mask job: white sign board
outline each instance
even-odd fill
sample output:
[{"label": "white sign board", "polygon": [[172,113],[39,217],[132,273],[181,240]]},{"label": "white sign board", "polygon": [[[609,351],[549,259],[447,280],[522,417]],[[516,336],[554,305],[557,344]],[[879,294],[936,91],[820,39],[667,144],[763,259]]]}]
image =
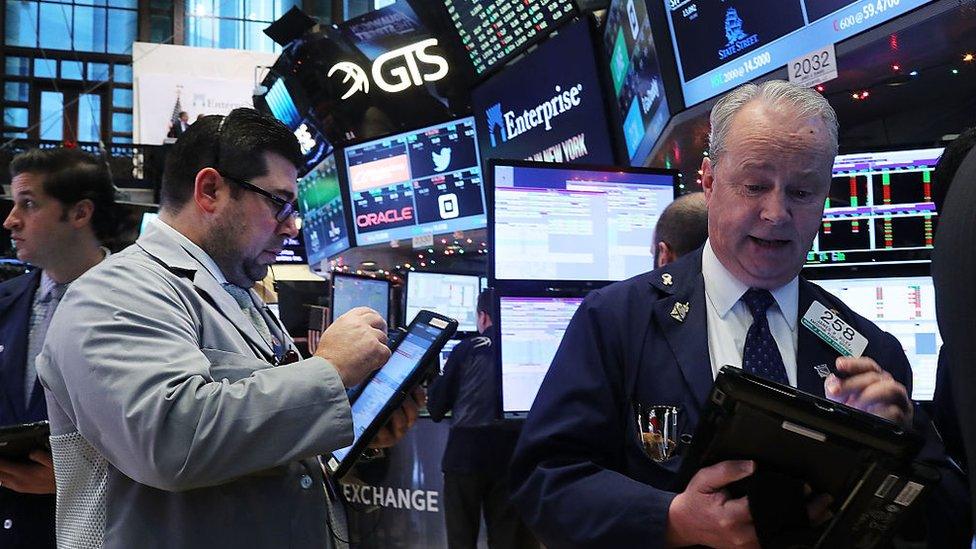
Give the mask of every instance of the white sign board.
[{"label": "white sign board", "polygon": [[787,66],[790,82],[805,87],[812,87],[838,77],[835,49],[833,44],[831,44],[790,60]]}]

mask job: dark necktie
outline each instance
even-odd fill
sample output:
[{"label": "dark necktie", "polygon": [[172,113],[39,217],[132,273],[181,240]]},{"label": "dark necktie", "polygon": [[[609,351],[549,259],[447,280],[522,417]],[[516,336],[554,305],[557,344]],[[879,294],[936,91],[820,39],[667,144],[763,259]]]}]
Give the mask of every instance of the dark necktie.
[{"label": "dark necktie", "polygon": [[775,340],[771,334],[767,319],[766,312],[775,300],[768,290],[754,288],[749,290],[740,298],[748,307],[753,317],[753,322],[748,331],[743,350],[743,369],[747,372],[775,382],[790,385],[783,361]]}]

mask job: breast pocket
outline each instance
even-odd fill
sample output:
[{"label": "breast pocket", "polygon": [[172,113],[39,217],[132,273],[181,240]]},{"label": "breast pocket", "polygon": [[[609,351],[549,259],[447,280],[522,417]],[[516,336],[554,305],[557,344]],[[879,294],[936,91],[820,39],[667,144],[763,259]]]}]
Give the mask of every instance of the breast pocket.
[{"label": "breast pocket", "polygon": [[216,381],[226,380],[232,383],[250,377],[253,373],[271,367],[266,361],[252,356],[247,356],[222,350],[204,348],[200,350],[210,362],[210,371],[212,379]]}]

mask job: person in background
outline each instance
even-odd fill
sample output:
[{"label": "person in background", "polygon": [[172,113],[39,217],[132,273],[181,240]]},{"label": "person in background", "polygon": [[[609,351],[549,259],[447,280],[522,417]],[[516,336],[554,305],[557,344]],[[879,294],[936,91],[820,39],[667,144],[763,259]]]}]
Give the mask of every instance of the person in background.
[{"label": "person in background", "polygon": [[508,465],[519,433],[518,426],[500,419],[498,407],[498,374],[494,346],[498,335],[491,316],[493,302],[491,289],[480,292],[477,303],[477,327],[479,335],[460,342],[450,353],[442,374],[428,387],[428,411],[435,422],[441,422],[448,412],[452,412],[450,432],[442,461],[444,477],[444,508],[449,547],[453,549],[474,549],[477,545],[482,514],[486,525],[488,545],[493,548],[533,548],[539,545],[525,526],[511,502],[507,479]]},{"label": "person in background", "polygon": [[655,268],[660,268],[672,262],[678,258],[699,248],[704,244],[708,236],[707,229],[707,210],[703,191],[681,195],[664,209],[655,227],[653,251]]},{"label": "person in background", "polygon": [[187,130],[190,127],[189,116],[187,112],[181,111],[178,116],[178,120],[172,124],[168,133],[167,137],[179,139]]},{"label": "person in background", "polygon": [[[911,522],[911,540],[930,534],[930,547],[943,547],[947,518],[941,507],[966,505],[949,486],[962,482],[946,463],[943,449],[928,419],[909,400],[912,371],[899,341],[853,311],[836,298],[798,275],[821,222],[838,145],[837,115],[823,96],[810,89],[777,80],[740,86],[717,101],[711,112],[710,156],[702,162],[702,181],[708,208],[708,240],[703,248],[660,269],[590,292],[571,320],[526,421],[511,464],[513,499],[529,525],[547,547],[675,547],[701,545],[716,547],[753,547],[797,530],[804,533],[825,520],[831,502],[826,495],[802,494],[803,478],[771,485],[778,493],[765,499],[732,496],[727,486],[750,476],[756,483],[774,480],[750,460],[726,461],[700,469],[683,488],[674,489],[683,453],[646,451],[635,418],[634,409],[667,408],[677,414],[674,439],[695,430],[717,373],[725,365],[855,407],[925,434],[927,445],[921,457],[943,473],[926,507],[925,520]],[[862,357],[842,357],[798,321],[815,302],[832,309],[869,342]],[[753,505],[760,505],[769,528],[757,530]],[[783,519],[794,521],[785,532]],[[830,370],[822,379],[820,365]]]},{"label": "person in background", "polygon": [[[31,272],[0,284],[0,425],[7,426],[47,420],[47,411],[43,390],[37,379],[35,359],[42,347],[52,316],[68,286],[80,276],[105,258],[109,252],[100,243],[113,236],[116,220],[115,190],[106,163],[78,149],[60,149],[28,150],[15,156],[10,165],[13,207],[2,226],[11,233],[18,259],[35,267]],[[31,452],[28,460],[0,459],[0,548],[42,548],[55,546],[55,478],[50,452],[39,447]]]},{"label": "person in background", "polygon": [[[346,389],[359,383],[389,359],[385,321],[371,308],[355,308],[331,324],[312,357],[301,361],[290,338],[250,287],[265,276],[287,237],[296,237],[296,172],[303,159],[295,134],[280,122],[253,109],[239,108],[225,116],[210,116],[191,126],[172,148],[162,181],[160,214],[134,244],[95,267],[71,287],[54,317],[36,368],[47,395],[58,504],[56,521],[58,542],[62,547],[258,547],[323,548],[347,546],[350,537],[335,483],[326,477],[319,457],[350,444],[355,434]],[[424,393],[416,390],[371,443],[376,447],[393,445],[414,421]]]},{"label": "person in background", "polygon": [[[972,213],[976,204],[976,131],[975,126],[964,131],[946,147],[932,174],[932,199],[939,214],[932,266],[932,274],[936,292],[937,317],[943,345],[939,352],[935,394],[931,403],[934,421],[945,443],[948,454],[958,462],[960,468],[968,472],[970,495],[976,493],[976,431],[972,426],[972,418],[976,417],[976,378],[973,361],[972,330],[975,325],[971,308],[976,305],[976,297],[972,293],[973,281],[976,276],[976,266],[973,261],[976,240],[971,230],[974,221]],[[946,509],[947,513],[965,512],[966,532],[971,539],[976,519],[976,508],[970,509]]]}]

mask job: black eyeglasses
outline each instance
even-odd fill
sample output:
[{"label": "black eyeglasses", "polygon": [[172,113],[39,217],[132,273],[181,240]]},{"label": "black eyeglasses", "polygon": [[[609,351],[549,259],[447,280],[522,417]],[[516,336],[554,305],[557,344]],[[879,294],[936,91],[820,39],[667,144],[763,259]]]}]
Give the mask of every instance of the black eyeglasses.
[{"label": "black eyeglasses", "polygon": [[300,214],[297,207],[297,201],[287,201],[273,194],[268,191],[246,181],[225,175],[218,170],[218,173],[224,178],[234,182],[244,189],[260,195],[272,201],[279,208],[275,216],[278,223],[282,223],[286,221],[290,218],[298,218]]},{"label": "black eyeglasses", "polygon": [[275,216],[278,223],[282,223],[291,218],[296,219],[300,217],[300,213],[297,207],[297,201],[289,202],[255,185],[243,180],[228,176],[220,170],[220,158],[221,136],[222,130],[229,116],[223,116],[218,126],[215,138],[216,142],[214,165],[217,172],[224,178],[234,182],[246,190],[259,194],[269,199],[279,208]]}]

